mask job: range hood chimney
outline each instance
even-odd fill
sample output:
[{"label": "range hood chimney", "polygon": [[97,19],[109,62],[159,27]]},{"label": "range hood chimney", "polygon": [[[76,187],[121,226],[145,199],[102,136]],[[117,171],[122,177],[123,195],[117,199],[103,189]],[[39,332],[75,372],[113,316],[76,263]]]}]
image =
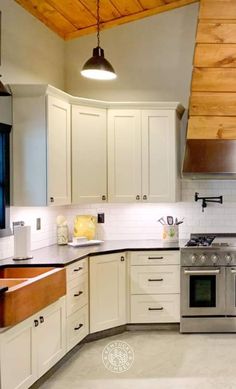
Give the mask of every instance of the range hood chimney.
[{"label": "range hood chimney", "polygon": [[183,176],[187,178],[200,179],[204,178],[211,179],[236,179],[236,48],[236,13],[235,0],[200,0],[200,6],[193,66],[189,115],[183,170]]}]

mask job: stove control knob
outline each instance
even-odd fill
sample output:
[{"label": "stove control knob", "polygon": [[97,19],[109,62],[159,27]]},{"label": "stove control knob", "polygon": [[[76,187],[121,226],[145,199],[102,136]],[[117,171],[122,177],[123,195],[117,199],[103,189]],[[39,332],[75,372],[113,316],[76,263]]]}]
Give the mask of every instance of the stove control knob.
[{"label": "stove control knob", "polygon": [[196,261],[197,259],[197,256],[194,254],[192,254],[190,258],[193,265]]},{"label": "stove control knob", "polygon": [[200,256],[200,261],[203,263],[205,263],[207,259],[207,256],[203,254]]},{"label": "stove control knob", "polygon": [[211,259],[214,265],[215,264],[217,263],[219,259],[218,255],[214,254],[211,256]]},{"label": "stove control knob", "polygon": [[225,257],[225,259],[228,265],[232,260],[232,258],[230,254],[226,254]]}]

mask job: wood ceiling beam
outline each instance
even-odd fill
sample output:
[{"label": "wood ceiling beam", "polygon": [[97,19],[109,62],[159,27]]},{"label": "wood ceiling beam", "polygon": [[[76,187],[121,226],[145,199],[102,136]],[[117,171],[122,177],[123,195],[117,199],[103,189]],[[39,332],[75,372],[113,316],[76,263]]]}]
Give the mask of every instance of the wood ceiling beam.
[{"label": "wood ceiling beam", "polygon": [[[194,3],[199,2],[199,0],[176,0],[176,1],[163,5],[150,9],[145,10],[137,13],[121,17],[120,18],[105,22],[106,23],[101,23],[101,30],[107,29],[116,26],[141,19],[147,17],[151,16],[168,11]],[[96,25],[94,25],[89,27],[77,30],[77,31],[70,32],[65,35],[65,40],[75,39],[76,38],[96,32]]]}]

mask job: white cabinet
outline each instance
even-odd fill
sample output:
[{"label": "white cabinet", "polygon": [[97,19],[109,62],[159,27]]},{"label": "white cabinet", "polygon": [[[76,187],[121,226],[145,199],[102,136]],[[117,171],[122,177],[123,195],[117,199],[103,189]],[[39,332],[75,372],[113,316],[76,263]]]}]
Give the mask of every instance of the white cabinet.
[{"label": "white cabinet", "polygon": [[64,356],[65,352],[65,298],[62,298],[48,307],[10,329],[3,332],[0,336],[0,358],[1,380],[1,389],[25,389],[30,387],[37,379],[54,365],[58,361]]},{"label": "white cabinet", "polygon": [[57,205],[65,205],[71,203],[71,131],[70,104],[66,94],[55,92],[55,88],[39,85],[30,85],[26,86],[22,85],[11,85],[13,96],[13,160],[13,204],[17,206],[34,206]]},{"label": "white cabinet", "polygon": [[87,336],[89,332],[88,293],[88,258],[83,259],[75,262],[68,266],[66,270],[67,276],[67,292],[66,299],[67,333],[67,352],[75,346]]},{"label": "white cabinet", "polygon": [[70,104],[60,99],[51,96],[47,96],[47,132],[48,136],[47,141],[47,160],[48,200],[48,204],[59,205],[71,204],[71,127]]},{"label": "white cabinet", "polygon": [[108,115],[108,183],[109,201],[118,202],[173,202],[179,200],[179,174],[178,145],[178,122],[177,113],[175,109],[126,110],[109,110]]},{"label": "white cabinet", "polygon": [[126,258],[125,253],[116,253],[114,254],[110,254],[93,257],[90,257],[90,332],[95,332],[126,324]]},{"label": "white cabinet", "polygon": [[94,107],[77,106],[73,105],[72,108],[72,201],[76,204],[81,203],[102,202],[107,200],[107,134],[106,109],[92,108]]},{"label": "white cabinet", "polygon": [[180,192],[178,143],[177,141],[179,136],[178,131],[176,112],[168,110],[146,110],[141,112],[142,116],[142,200],[150,202],[173,202],[178,201]]},{"label": "white cabinet", "polygon": [[64,356],[66,349],[66,338],[65,315],[65,302],[63,298],[63,302],[53,304],[42,311],[38,314],[39,318],[39,324],[35,331],[37,340],[37,346],[38,376],[40,377],[54,365],[58,361]]},{"label": "white cabinet", "polygon": [[180,262],[179,251],[152,251],[148,252],[130,252],[130,323],[168,323],[180,321]]},{"label": "white cabinet", "polygon": [[108,182],[109,202],[131,202],[140,201],[141,197],[141,119],[139,110],[108,110]]}]

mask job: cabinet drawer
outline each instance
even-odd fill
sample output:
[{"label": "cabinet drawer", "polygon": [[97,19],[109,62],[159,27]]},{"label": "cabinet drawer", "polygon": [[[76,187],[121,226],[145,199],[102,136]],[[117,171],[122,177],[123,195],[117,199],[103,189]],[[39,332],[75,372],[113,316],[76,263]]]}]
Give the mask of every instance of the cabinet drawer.
[{"label": "cabinet drawer", "polygon": [[68,317],[67,322],[67,351],[68,351],[72,348],[88,335],[89,332],[88,327],[88,304]]},{"label": "cabinet drawer", "polygon": [[180,293],[180,267],[177,265],[171,265],[169,266],[135,266],[131,267],[131,294],[156,294],[163,293],[161,294],[170,293]]},{"label": "cabinet drawer", "polygon": [[80,260],[71,264],[72,265],[67,266],[66,270],[67,276],[67,281],[69,281],[76,278],[82,274],[86,273],[88,270],[88,259],[86,258],[81,260]]},{"label": "cabinet drawer", "polygon": [[67,304],[67,316],[68,316],[84,306],[84,305],[88,303],[88,273],[86,273],[79,276],[78,279],[74,279],[69,282],[68,281],[67,290],[67,294],[66,298]]},{"label": "cabinet drawer", "polygon": [[180,252],[178,251],[173,251],[169,250],[171,251],[154,251],[136,252],[132,252],[130,255],[131,261],[131,265],[173,265],[177,264],[176,265],[180,264]]},{"label": "cabinet drawer", "polygon": [[162,295],[137,295],[131,296],[131,323],[161,323],[180,322],[180,294],[164,294]]}]

